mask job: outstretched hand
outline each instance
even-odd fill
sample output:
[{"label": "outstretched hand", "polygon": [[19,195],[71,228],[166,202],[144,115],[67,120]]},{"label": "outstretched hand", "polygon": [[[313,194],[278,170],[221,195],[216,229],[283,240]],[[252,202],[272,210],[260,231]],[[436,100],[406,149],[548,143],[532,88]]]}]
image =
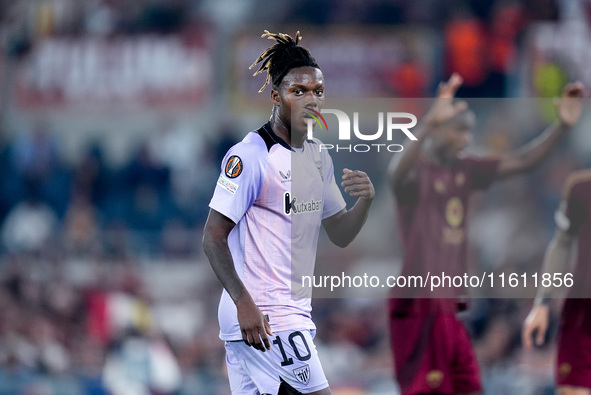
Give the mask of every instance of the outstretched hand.
[{"label": "outstretched hand", "polygon": [[344,191],[353,197],[359,197],[366,200],[372,201],[375,195],[375,190],[373,185],[367,174],[365,172],[358,170],[353,171],[346,168],[343,171],[341,186],[345,188]]},{"label": "outstretched hand", "polygon": [[572,126],[577,123],[581,115],[583,103],[582,102],[582,98],[585,94],[585,90],[583,84],[580,82],[576,82],[567,84],[563,91],[562,98],[557,100],[556,104],[560,120],[565,124],[569,126]]},{"label": "outstretched hand", "polygon": [[440,82],[438,88],[438,95],[436,100],[426,115],[427,122],[433,125],[438,125],[444,123],[452,118],[457,114],[467,108],[467,103],[462,101],[455,103],[453,100],[457,91],[464,81],[459,74],[455,73],[451,75],[448,81]]}]

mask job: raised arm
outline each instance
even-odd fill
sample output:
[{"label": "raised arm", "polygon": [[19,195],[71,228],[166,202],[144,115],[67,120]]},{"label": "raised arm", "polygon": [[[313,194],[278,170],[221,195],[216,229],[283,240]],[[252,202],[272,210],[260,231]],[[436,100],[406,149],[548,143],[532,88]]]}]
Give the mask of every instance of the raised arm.
[{"label": "raised arm", "polygon": [[435,102],[421,121],[417,127],[416,137],[417,141],[410,141],[405,144],[401,155],[395,155],[392,159],[387,170],[388,179],[391,186],[395,189],[403,185],[413,177],[413,170],[422,148],[424,142],[437,126],[452,118],[453,116],[466,108],[466,102],[453,103],[453,99],[463,80],[458,74],[454,73],[447,82],[440,82],[438,90],[438,96]]},{"label": "raised arm", "polygon": [[[539,286],[534,304],[524,323],[522,333],[522,340],[525,349],[531,349],[533,345],[532,336],[536,331],[535,342],[538,345],[542,345],[548,325],[549,315],[549,302],[555,295],[556,289],[552,287],[547,288]],[[563,273],[568,270],[573,242],[573,237],[564,231],[557,229],[555,234],[546,251],[541,273]]]},{"label": "raised arm", "polygon": [[215,210],[211,209],[205,226],[202,244],[205,253],[217,277],[234,302],[237,308],[238,319],[243,339],[246,344],[262,351],[270,350],[270,343],[267,335],[272,335],[269,325],[236,272],[227,240],[230,233],[235,225],[233,221]]},{"label": "raised arm", "polygon": [[557,109],[560,120],[547,128],[542,134],[532,141],[514,152],[503,157],[499,163],[498,178],[502,178],[527,171],[533,168],[542,162],[557,145],[566,134],[579,120],[582,110],[582,98],[584,95],[584,86],[579,82],[566,85],[563,93],[562,98],[557,101]]}]

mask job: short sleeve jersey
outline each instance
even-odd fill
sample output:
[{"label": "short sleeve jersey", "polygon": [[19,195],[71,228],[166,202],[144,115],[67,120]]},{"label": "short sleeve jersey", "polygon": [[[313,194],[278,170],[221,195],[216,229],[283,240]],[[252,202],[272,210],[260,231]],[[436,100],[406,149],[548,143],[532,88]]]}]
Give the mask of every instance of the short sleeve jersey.
[{"label": "short sleeve jersey", "polygon": [[[422,156],[415,165],[413,179],[395,191],[399,223],[404,251],[403,266],[401,274],[405,276],[418,275],[425,276],[429,273],[436,275],[446,274],[451,276],[462,275],[466,270],[467,237],[466,230],[466,216],[470,196],[473,191],[487,188],[496,178],[499,160],[486,158],[460,157],[451,164],[445,167],[432,164]],[[457,296],[453,289],[447,289],[436,295],[422,292],[417,294],[418,289],[395,289],[392,295],[398,298],[434,298],[422,302],[400,301],[399,305],[401,310],[423,310],[418,304],[424,303],[429,309],[436,305],[435,298],[452,298]]]},{"label": "short sleeve jersey", "polygon": [[566,181],[561,204],[555,215],[556,224],[559,229],[578,238],[578,246],[575,266],[573,272],[573,286],[570,291],[569,296],[577,298],[591,298],[591,245],[588,241],[591,237],[591,170],[584,170],[572,174]]},{"label": "short sleeve jersey", "polygon": [[[317,140],[306,140],[302,149],[293,149],[273,132],[268,122],[258,130],[250,133],[239,143],[232,147],[225,156],[210,207],[232,220],[236,225],[229,235],[228,242],[236,270],[257,305],[268,318],[273,331],[301,329],[315,329],[311,316],[311,302],[309,297],[294,297],[292,282],[296,276],[313,274],[319,232],[322,220],[335,214],[345,208],[345,202],[335,181],[332,160]],[[220,337],[224,340],[238,340],[242,338],[237,317],[236,308],[228,293],[224,289],[218,311],[220,327]]]}]

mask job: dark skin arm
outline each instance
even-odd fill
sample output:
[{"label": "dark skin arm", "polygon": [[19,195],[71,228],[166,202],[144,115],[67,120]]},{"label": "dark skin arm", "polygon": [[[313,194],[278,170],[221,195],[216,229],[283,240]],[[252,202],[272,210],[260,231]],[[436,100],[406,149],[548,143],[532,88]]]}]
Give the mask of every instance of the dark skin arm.
[{"label": "dark skin arm", "polygon": [[[536,332],[535,342],[538,346],[542,345],[547,331],[549,319],[549,306],[545,301],[554,296],[556,290],[552,288],[539,287],[534,304],[523,325],[522,334],[522,341],[525,349],[530,350],[533,346],[532,336]],[[564,273],[569,271],[568,266],[574,240],[572,236],[558,229],[557,229],[554,237],[550,243],[546,251],[541,273]]]},{"label": "dark skin arm", "polygon": [[355,197],[359,198],[351,210],[344,209],[332,216],[323,220],[322,224],[326,231],[331,241],[336,245],[343,248],[350,244],[355,238],[363,226],[368,216],[369,210],[375,195],[374,187],[366,173],[358,170],[352,171],[344,168],[341,185],[349,195]]},{"label": "dark skin arm", "polygon": [[211,209],[204,229],[203,246],[204,251],[217,277],[236,305],[242,337],[246,344],[264,352],[271,349],[268,335],[273,335],[269,325],[236,272],[227,240],[228,236],[235,225],[233,221],[215,210]]},{"label": "dark skin arm", "polygon": [[438,90],[438,97],[433,105],[417,127],[417,141],[410,141],[405,145],[401,155],[394,156],[387,169],[387,174],[390,185],[396,190],[408,182],[413,177],[413,170],[421,152],[422,148],[424,142],[439,125],[446,122],[458,113],[464,110],[467,106],[465,102],[453,103],[453,99],[456,92],[461,85],[463,80],[458,74],[454,73],[447,82],[440,82]]},{"label": "dark skin arm", "polygon": [[[502,178],[528,171],[538,165],[556,146],[578,120],[582,110],[582,98],[584,94],[584,86],[578,82],[566,85],[561,99],[556,104],[560,121],[550,126],[538,137],[521,148],[502,157],[499,166],[497,178]],[[418,141],[409,142],[404,148],[403,154],[394,158],[390,164],[388,170],[389,181],[395,190],[405,184],[412,176],[412,171],[421,151],[422,144],[427,137],[435,130],[437,126],[447,121],[460,111],[466,108],[466,104],[461,102],[454,104],[452,100],[463,80],[455,73],[448,82],[440,84],[438,98],[420,125],[417,134]]]},{"label": "dark skin arm", "polygon": [[562,97],[556,104],[560,121],[549,126],[542,134],[532,141],[516,151],[502,158],[500,160],[497,178],[502,178],[528,171],[540,164],[545,157],[553,150],[572,127],[578,122],[582,111],[582,102],[581,98],[584,96],[584,89],[582,84],[580,82],[569,84],[564,89]]}]

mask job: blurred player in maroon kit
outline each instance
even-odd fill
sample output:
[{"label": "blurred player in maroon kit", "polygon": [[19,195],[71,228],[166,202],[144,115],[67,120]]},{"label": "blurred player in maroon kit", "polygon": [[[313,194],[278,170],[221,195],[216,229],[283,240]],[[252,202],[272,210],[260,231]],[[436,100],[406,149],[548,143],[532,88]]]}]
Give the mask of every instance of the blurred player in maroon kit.
[{"label": "blurred player in maroon kit", "polygon": [[[475,158],[462,154],[463,149],[469,144],[475,121],[474,114],[464,102],[453,103],[453,97],[463,80],[455,73],[447,82],[440,84],[438,98],[418,128],[417,139],[405,147],[402,155],[395,156],[388,169],[388,178],[395,195],[404,251],[404,259],[401,275],[440,275],[444,272],[452,277],[466,273],[466,214],[469,197],[473,191],[484,189],[496,180],[532,169],[545,158],[580,117],[583,88],[581,84],[570,84],[564,89],[563,99],[556,103],[560,121],[552,125],[537,138],[517,151],[498,158]],[[416,288],[394,288],[390,302],[391,345],[393,350],[396,374],[403,395],[412,394],[474,394],[482,391],[479,369],[466,329],[456,316],[458,309],[458,290],[448,288],[436,293],[424,293]]]},{"label": "blurred player in maroon kit", "polygon": [[[572,275],[573,283],[563,307],[558,336],[558,352],[555,371],[556,384],[560,395],[589,395],[591,391],[591,268],[589,264],[591,256],[591,219],[591,170],[584,170],[572,174],[566,181],[560,205],[555,215],[556,232],[546,251],[542,270],[542,274],[549,273],[553,280],[555,273],[560,273],[559,277],[564,278],[565,274],[571,272],[569,268],[572,246],[577,238],[579,240],[575,265]],[[538,293],[532,309],[525,321],[523,329],[523,342],[526,349],[532,349],[532,337],[534,333],[537,346],[543,344],[548,325],[549,313],[549,303],[554,295],[555,289],[541,286],[538,282]]]}]

